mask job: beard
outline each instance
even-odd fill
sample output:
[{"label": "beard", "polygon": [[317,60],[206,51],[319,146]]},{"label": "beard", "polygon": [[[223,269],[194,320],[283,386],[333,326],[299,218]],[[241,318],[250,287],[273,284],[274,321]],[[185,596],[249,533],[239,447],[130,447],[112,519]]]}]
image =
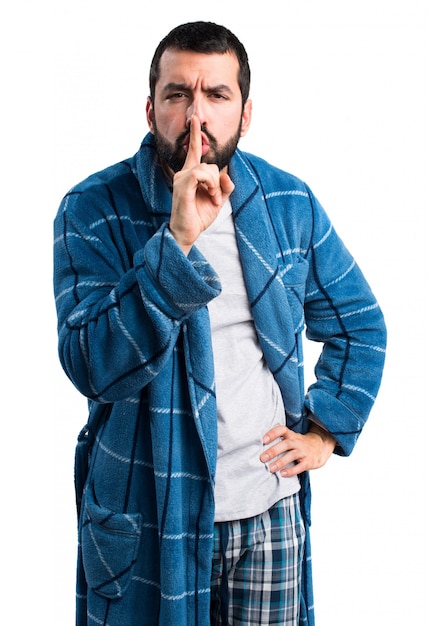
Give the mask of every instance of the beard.
[{"label": "beard", "polygon": [[[155,144],[158,155],[162,163],[175,172],[182,170],[185,162],[187,153],[184,149],[184,141],[189,133],[189,129],[179,135],[174,144],[165,139],[157,129],[155,117],[153,120],[153,127]],[[242,122],[240,122],[237,132],[221,147],[217,140],[207,129],[204,125],[200,128],[209,141],[209,150],[201,159],[201,163],[216,164],[220,171],[228,165],[237,147],[241,134]]]}]

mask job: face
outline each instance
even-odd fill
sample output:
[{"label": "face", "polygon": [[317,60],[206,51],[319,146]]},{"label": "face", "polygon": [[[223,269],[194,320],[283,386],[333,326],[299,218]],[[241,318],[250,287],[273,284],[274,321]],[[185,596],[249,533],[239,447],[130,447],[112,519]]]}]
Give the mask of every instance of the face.
[{"label": "face", "polygon": [[234,54],[205,54],[167,49],[160,58],[160,76],[155,88],[154,102],[149,97],[146,110],[148,123],[151,131],[154,135],[157,149],[162,162],[173,172],[179,171],[183,167],[188,147],[190,119],[193,114],[199,118],[202,132],[202,162],[217,164],[221,171],[226,168],[235,150],[240,137],[245,135],[249,127],[251,118],[251,103],[249,99],[242,108],[242,98],[238,81],[239,62]]}]

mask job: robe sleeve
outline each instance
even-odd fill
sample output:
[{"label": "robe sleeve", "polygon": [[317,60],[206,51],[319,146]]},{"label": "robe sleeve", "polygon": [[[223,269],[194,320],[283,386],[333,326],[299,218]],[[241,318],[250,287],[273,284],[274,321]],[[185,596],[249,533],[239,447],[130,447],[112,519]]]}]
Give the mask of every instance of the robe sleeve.
[{"label": "robe sleeve", "polygon": [[308,252],[309,272],[306,286],[305,305],[306,334],[309,339],[323,343],[322,351],[315,368],[316,382],[309,387],[305,400],[306,407],[337,440],[336,453],[343,455],[350,454],[373,406],[381,381],[385,355],[386,329],[382,312],[362,272],[336,232],[319,202],[309,190],[312,213],[311,239]]},{"label": "robe sleeve", "polygon": [[54,286],[58,316],[59,356],[65,372],[82,394],[99,402],[112,402],[131,397],[156,376],[176,345],[182,322],[220,293],[219,278],[195,247],[186,258],[177,244],[165,223],[144,242],[131,253],[126,243],[121,219],[114,219],[115,213],[109,194],[91,188],[83,191],[73,191],[64,198],[55,221],[54,272]]}]

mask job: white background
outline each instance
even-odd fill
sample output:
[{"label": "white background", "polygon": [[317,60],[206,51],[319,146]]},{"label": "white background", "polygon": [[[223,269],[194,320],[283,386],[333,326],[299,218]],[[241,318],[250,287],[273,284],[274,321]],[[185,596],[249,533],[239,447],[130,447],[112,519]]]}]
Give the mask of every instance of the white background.
[{"label": "white background", "polygon": [[3,2],[0,9],[0,35],[2,59],[1,171],[2,371],[2,560],[3,580],[0,619],[3,624],[69,626],[74,625],[74,579],[76,532],[73,485],[73,453],[77,434],[86,419],[86,403],[62,373],[56,355],[56,321],[52,290],[52,222],[62,196],[73,185],[91,173],[135,153],[147,129],[145,117],[149,62],[160,39],[176,24],[201,18],[225,24],[239,36],[249,53],[252,72],[253,125],[240,146],[303,178],[317,195],[368,278],[385,313],[390,337],[384,381],[372,415],[350,459],[332,458],[326,467],[313,473],[313,549],[317,626],[405,626],[424,623],[428,591],[426,555],[428,477],[427,326],[428,263],[427,259],[428,157],[426,150],[427,68],[425,43],[428,33],[423,1],[411,0],[327,0],[265,1],[259,4],[221,0],[217,2],[106,0],[39,2]]}]

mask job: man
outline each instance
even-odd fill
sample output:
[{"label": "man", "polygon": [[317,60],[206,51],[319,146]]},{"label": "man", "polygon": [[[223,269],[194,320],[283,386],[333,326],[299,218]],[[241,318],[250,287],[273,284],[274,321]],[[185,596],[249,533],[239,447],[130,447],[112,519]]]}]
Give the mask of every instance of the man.
[{"label": "man", "polygon": [[[80,392],[89,398],[90,416],[77,447],[76,478],[79,520],[77,623],[115,626],[241,624],[314,624],[309,534],[310,516],[309,470],[322,466],[332,453],[350,454],[368,416],[379,387],[384,358],[385,330],[382,314],[362,274],[333,229],[321,206],[304,183],[254,156],[240,152],[236,146],[250,126],[252,109],[249,93],[250,75],[246,51],[231,31],[211,23],[197,22],[176,27],[158,46],[151,65],[147,118],[150,130],[135,156],[88,178],[65,195],[55,222],[55,286],[59,325],[59,353],[63,367]],[[309,337],[325,344],[316,368],[317,380],[304,396],[301,333],[305,327]]]}]

